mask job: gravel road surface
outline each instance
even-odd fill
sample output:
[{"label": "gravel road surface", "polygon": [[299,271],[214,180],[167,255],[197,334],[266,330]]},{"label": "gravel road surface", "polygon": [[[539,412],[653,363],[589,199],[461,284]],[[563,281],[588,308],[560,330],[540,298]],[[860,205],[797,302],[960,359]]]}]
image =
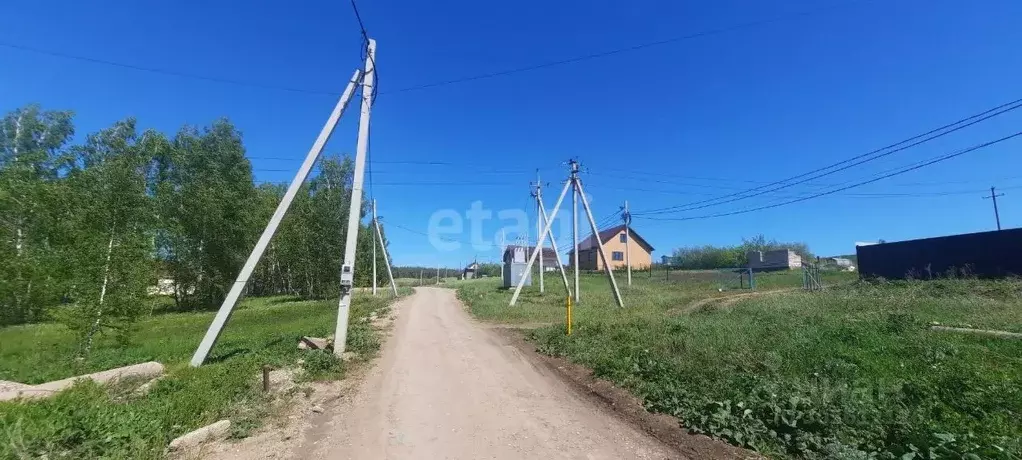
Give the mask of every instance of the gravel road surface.
[{"label": "gravel road surface", "polygon": [[574,392],[570,387],[533,364],[494,333],[471,320],[451,289],[418,288],[415,295],[396,304],[397,321],[379,360],[354,397],[334,409],[305,446],[302,458],[361,459],[650,459],[683,458],[677,453]]}]

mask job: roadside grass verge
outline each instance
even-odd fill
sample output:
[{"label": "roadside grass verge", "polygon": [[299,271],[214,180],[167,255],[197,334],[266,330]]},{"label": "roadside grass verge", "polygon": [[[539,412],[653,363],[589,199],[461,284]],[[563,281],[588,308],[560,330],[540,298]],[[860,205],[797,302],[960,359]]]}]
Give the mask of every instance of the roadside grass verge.
[{"label": "roadside grass verge", "polygon": [[[104,336],[94,348],[91,358],[84,366],[74,363],[74,341],[71,333],[57,323],[0,328],[0,379],[33,384],[150,360],[167,365],[167,376],[157,382],[147,395],[135,395],[132,391],[139,381],[105,388],[86,381],[47,400],[0,402],[0,458],[100,458],[161,459],[170,440],[195,428],[226,418],[233,420],[233,437],[244,437],[274,410],[272,402],[261,392],[257,376],[262,365],[291,366],[304,355],[295,346],[300,335],[326,336],[332,333],[336,315],[336,300],[298,301],[288,298],[247,298],[235,312],[206,365],[192,369],[187,363],[213,317],[212,313],[174,313],[158,315],[139,322],[126,342]],[[351,313],[348,348],[366,360],[377,352],[381,343],[377,333],[364,318],[387,312],[390,297],[356,296]],[[328,375],[335,377],[343,376],[343,364],[337,364]]]},{"label": "roadside grass verge", "polygon": [[558,323],[527,333],[541,352],[570,359],[593,370],[595,375],[615,382],[643,399],[648,410],[677,416],[685,427],[779,458],[1022,458],[1022,341],[929,331],[931,322],[1017,331],[1022,327],[1022,281],[953,280],[847,283],[813,293],[796,291],[743,298],[729,308],[700,310],[687,315],[669,315],[671,304],[720,295],[703,283],[638,283],[624,294],[627,309],[614,309],[604,278],[584,278],[583,299],[593,299],[576,309],[574,334],[564,335],[562,304],[538,295],[533,287],[518,311],[505,305],[511,295],[479,284],[460,286],[460,295],[481,319],[505,322],[549,321]]}]

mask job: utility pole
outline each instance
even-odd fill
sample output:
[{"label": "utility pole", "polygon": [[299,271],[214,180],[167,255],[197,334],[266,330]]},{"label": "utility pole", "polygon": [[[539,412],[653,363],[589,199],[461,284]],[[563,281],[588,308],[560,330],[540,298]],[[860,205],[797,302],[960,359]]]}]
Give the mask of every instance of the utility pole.
[{"label": "utility pole", "polygon": [[[570,181],[572,192],[572,227],[573,249],[574,281],[574,303],[578,305],[580,295],[579,272],[579,252],[578,229],[578,191],[575,185],[578,176],[579,166],[575,160],[570,160]],[[557,206],[555,206],[554,214],[556,214]],[[551,221],[555,216],[551,215]]]},{"label": "utility pole", "polygon": [[[574,195],[580,198],[596,243],[601,258],[616,301],[619,307],[623,307],[623,301],[614,277],[610,259],[606,255],[595,221],[581,182],[577,174],[579,169],[577,161],[571,159],[571,177],[560,194],[549,220],[541,234],[546,234],[550,232],[550,228],[562,202],[569,188],[572,188]],[[516,302],[525,281],[524,276],[517,285],[509,305],[513,306]],[[530,272],[538,253],[534,251],[529,259],[526,268],[526,273]],[[576,244],[575,256],[577,261],[578,248]],[[575,288],[577,293],[580,286],[576,283]],[[576,263],[576,277],[578,272]]]},{"label": "utility pole", "polygon": [[501,244],[500,257],[501,281],[503,284],[504,276],[504,254],[506,250],[505,243],[505,231],[502,227],[501,232]]},{"label": "utility pole", "polygon": [[421,286],[425,283],[423,283],[423,278],[424,270],[422,269],[420,269],[420,281],[419,286]]},{"label": "utility pole", "polygon": [[[372,295],[375,296],[377,295],[377,260],[376,245],[375,242],[372,246]],[[376,201],[374,198],[372,201],[372,224],[375,228],[377,226],[376,219]],[[376,239],[374,235],[374,240]]]},{"label": "utility pole", "polygon": [[367,55],[365,63],[365,73],[362,86],[362,101],[356,149],[355,167],[350,202],[344,256],[341,274],[341,293],[338,305],[338,315],[334,338],[334,354],[339,357],[345,352],[347,329],[352,298],[358,233],[360,227],[361,205],[366,156],[369,142],[370,120],[375,73],[376,40],[367,39]]},{"label": "utility pole", "polygon": [[535,189],[532,195],[536,200],[537,218],[537,243],[534,250],[539,252],[539,286],[541,294],[545,292],[544,279],[544,259],[543,252],[545,236],[542,232],[543,224],[541,217],[542,205],[542,197],[541,193],[542,183],[537,169],[537,180],[534,185]]},{"label": "utility pole", "polygon": [[995,187],[992,186],[990,189],[991,195],[982,197],[985,199],[992,199],[996,222],[997,226],[997,230],[1000,231],[1001,227],[999,216],[999,214],[996,197],[1004,196],[1004,193],[998,194],[995,193]]},{"label": "utility pole", "polygon": [[624,204],[622,217],[625,224],[625,258],[627,274],[627,285],[631,286],[632,282],[632,278],[630,260],[630,225],[631,217],[628,206],[628,201],[625,199]]},{"label": "utility pole", "polygon": [[[392,265],[385,245],[383,240],[381,226],[379,219],[376,215],[375,199],[373,202],[373,208],[374,222],[376,238],[379,243],[380,249],[384,255],[384,259],[393,295],[398,297],[398,292],[396,288],[396,284],[392,272]],[[376,262],[374,257],[374,289],[375,287],[375,268]],[[375,244],[374,246],[374,254],[375,256]]]},{"label": "utility pole", "polygon": [[361,79],[362,74],[360,70],[356,70],[319,134],[264,230],[260,236],[228,293],[190,361],[190,366],[197,367],[202,365],[221,334],[246,286],[248,280],[305,180],[313,167],[347,107]]},{"label": "utility pole", "polygon": [[436,285],[439,285],[440,283],[440,266],[438,262],[436,273]]}]

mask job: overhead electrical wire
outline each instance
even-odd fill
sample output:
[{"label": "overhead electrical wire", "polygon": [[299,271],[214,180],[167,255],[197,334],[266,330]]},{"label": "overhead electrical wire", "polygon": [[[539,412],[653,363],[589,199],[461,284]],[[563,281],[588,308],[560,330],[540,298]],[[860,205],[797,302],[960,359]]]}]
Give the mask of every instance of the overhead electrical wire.
[{"label": "overhead electrical wire", "polygon": [[[742,200],[798,185],[870,162],[925,143],[1022,107],[1022,99],[1017,99],[968,117],[887,146],[794,176],[761,186],[711,199],[703,200],[680,205],[633,212],[634,216],[682,212],[706,208]],[[777,185],[775,188],[763,189]]]},{"label": "overhead electrical wire", "polygon": [[[788,20],[820,14],[855,4],[868,2],[872,0],[854,0],[832,5],[719,28],[706,30],[660,40],[652,41],[605,51],[586,54],[554,61],[529,65],[501,71],[485,73],[405,87],[381,93],[388,94],[414,91],[509,75],[578,62],[606,57],[633,51],[742,30]],[[152,67],[40,48],[23,44],[4,41],[0,41],[0,46],[21,51],[133,70],[233,85],[281,91],[319,95],[338,96],[339,92],[294,87],[245,81],[157,67]],[[353,7],[363,40],[368,39],[368,33],[362,21],[356,5],[352,0]]]},{"label": "overhead electrical wire", "polygon": [[741,23],[735,25],[691,33],[660,40],[647,42],[629,46],[552,61],[493,72],[479,74],[412,86],[393,90],[383,94],[408,92],[504,76],[606,57],[647,48],[659,46],[751,28],[792,19],[810,16],[827,12],[854,4],[861,3],[869,0],[855,0],[799,12],[776,16],[769,18]]},{"label": "overhead electrical wire", "polygon": [[657,217],[635,216],[638,218],[647,220],[678,221],[703,219],[729,216],[748,213],[783,206],[833,194],[839,192],[875,182],[912,171],[941,162],[996,144],[1015,138],[1022,135],[1022,131],[991,141],[960,150],[953,153],[943,155],[913,166],[907,167],[894,172],[846,186],[808,196],[763,206],[743,210],[698,216],[680,217]]}]

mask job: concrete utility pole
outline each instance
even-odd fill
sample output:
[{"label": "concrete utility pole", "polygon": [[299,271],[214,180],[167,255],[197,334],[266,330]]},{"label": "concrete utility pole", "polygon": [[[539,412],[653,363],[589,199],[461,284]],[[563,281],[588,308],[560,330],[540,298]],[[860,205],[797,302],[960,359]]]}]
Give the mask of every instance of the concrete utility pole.
[{"label": "concrete utility pole", "polygon": [[[375,242],[372,246],[372,295],[375,296],[377,295],[377,260],[376,245]],[[372,201],[372,223],[375,228],[376,225],[376,201],[374,198]]]},{"label": "concrete utility pole", "polygon": [[238,300],[243,292],[249,278],[275,233],[279,225],[318,158],[349,103],[361,79],[362,74],[360,70],[356,70],[307,155],[270,220],[244,264],[241,271],[229,291],[190,362],[191,366],[197,367],[203,364],[218,339],[231,315]]},{"label": "concrete utility pole", "polygon": [[440,267],[439,262],[437,266],[436,277],[436,284],[439,285],[440,283]]},{"label": "concrete utility pole", "polygon": [[542,232],[543,224],[541,217],[542,204],[542,197],[541,193],[542,183],[537,169],[537,181],[534,185],[535,189],[532,195],[536,200],[537,218],[537,243],[534,250],[540,252],[539,259],[539,283],[540,293],[545,293],[544,278],[544,261],[543,252],[545,236]]},{"label": "concrete utility pole", "polygon": [[619,307],[624,307],[622,299],[615,279],[613,275],[613,270],[611,260],[606,255],[600,235],[587,199],[581,181],[576,176],[575,181],[575,186],[578,190],[579,195],[590,224],[594,239],[595,238],[599,253],[604,265],[605,272],[610,282],[614,295]]},{"label": "concrete utility pole", "polygon": [[501,279],[503,284],[504,274],[504,254],[506,250],[505,241],[505,231],[502,227],[501,232],[501,242],[500,259]]},{"label": "concrete utility pole", "polygon": [[334,354],[341,357],[346,347],[346,336],[353,290],[357,242],[361,216],[361,204],[366,156],[369,141],[371,109],[375,75],[376,40],[368,39],[365,66],[365,73],[362,86],[362,101],[356,149],[355,167],[351,194],[344,256],[341,274],[341,294],[338,305],[338,315],[334,338]]},{"label": "concrete utility pole", "polygon": [[[550,218],[541,234],[548,234],[561,204],[567,193],[569,187],[573,189],[573,194],[581,199],[588,221],[597,244],[598,251],[603,262],[606,273],[610,282],[615,299],[619,307],[623,307],[623,301],[614,277],[610,259],[607,258],[599,234],[599,230],[596,225],[581,182],[578,177],[578,163],[574,160],[570,160],[572,174],[561,193],[556,203]],[[509,305],[514,306],[526,279],[522,277],[517,285]],[[534,250],[526,266],[526,273],[530,273],[538,253]],[[575,288],[577,294],[579,286],[576,281]],[[577,261],[578,248],[577,244],[575,253]],[[576,277],[578,276],[576,263]]]},{"label": "concrete utility pole", "polygon": [[[545,238],[549,237],[552,248],[559,271],[562,277],[563,283],[566,290],[566,296],[571,297],[572,293],[567,278],[565,269],[561,261],[556,241],[553,236],[552,231],[549,231],[545,233],[541,233],[541,238]],[[548,218],[542,201],[539,201],[540,209],[540,216],[542,219],[542,225],[545,227],[550,220]]]},{"label": "concrete utility pole", "polygon": [[[576,160],[570,160],[570,182],[572,190],[572,224],[573,254],[574,276],[574,303],[578,304],[580,296],[579,271],[579,252],[578,229],[578,191],[574,184],[578,177],[579,165]],[[555,206],[554,215],[558,208]],[[552,214],[551,219],[554,219]]]},{"label": "concrete utility pole", "polygon": [[624,204],[622,217],[625,224],[625,258],[627,274],[627,285],[631,286],[632,282],[632,278],[630,260],[630,225],[631,217],[628,206],[628,201],[625,199]]},{"label": "concrete utility pole", "polygon": [[419,286],[421,286],[424,284],[423,281],[424,270],[422,269],[420,269],[420,281]]},{"label": "concrete utility pole", "polygon": [[992,199],[996,222],[998,232],[1002,229],[1000,224],[998,207],[996,198],[1004,195],[1003,193],[999,194],[995,194],[995,187],[990,187],[991,195],[982,197],[985,199]]},{"label": "concrete utility pole", "polygon": [[[383,240],[381,226],[379,219],[376,215],[376,211],[375,200],[373,200],[373,221],[375,228],[376,239],[379,243],[380,249],[384,255],[384,259],[393,295],[396,297],[398,294],[395,281],[392,272],[392,265],[385,245]],[[374,278],[375,276],[375,267],[376,263],[375,258],[375,244],[374,247]],[[374,289],[375,287],[375,278],[374,280]]]}]

